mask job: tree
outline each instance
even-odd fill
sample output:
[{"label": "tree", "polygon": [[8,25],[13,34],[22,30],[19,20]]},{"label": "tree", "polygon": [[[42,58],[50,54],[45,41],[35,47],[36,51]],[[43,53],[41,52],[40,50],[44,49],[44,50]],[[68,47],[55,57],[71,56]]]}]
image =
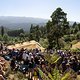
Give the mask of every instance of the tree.
[{"label": "tree", "polygon": [[52,22],[50,21],[48,21],[46,25],[47,32],[47,36],[49,44],[48,48],[52,48],[53,46],[53,28],[52,30],[53,26],[52,28]]},{"label": "tree", "polygon": [[31,24],[30,33],[30,38],[29,36],[30,40],[34,40],[39,41],[41,35],[40,34],[40,30],[39,25],[34,26],[32,25]]},{"label": "tree", "polygon": [[35,33],[36,37],[36,41],[38,41],[39,42],[41,34],[40,36],[40,32],[39,25],[38,25],[35,27],[36,29]]},{"label": "tree", "polygon": [[9,36],[6,34],[4,34],[3,36],[3,40],[6,44],[9,40]]},{"label": "tree", "polygon": [[4,32],[4,28],[5,27],[1,26],[1,34],[3,38]]},{"label": "tree", "polygon": [[76,28],[75,27],[77,24],[75,21],[72,26],[72,28]]},{"label": "tree", "polygon": [[0,37],[0,41],[2,41],[3,40],[1,34]]},{"label": "tree", "polygon": [[33,24],[31,24],[30,31],[29,39],[31,40],[35,39],[33,37],[33,31],[34,33],[33,28]]},{"label": "tree", "polygon": [[69,23],[67,21],[66,15],[68,15],[64,12],[63,11],[61,8],[58,8],[52,13],[51,18],[52,20],[48,22],[46,28],[47,26],[47,35],[48,33],[47,37],[49,42],[52,48],[53,46],[54,40],[56,44],[56,49],[59,49],[59,38],[61,38],[64,34],[68,34],[66,33],[69,28]]},{"label": "tree", "polygon": [[19,37],[20,37],[21,40],[23,40],[25,36],[24,33],[20,33]]},{"label": "tree", "polygon": [[46,38],[46,34],[47,34],[46,30],[46,26],[41,26],[40,29],[40,37],[42,38]]},{"label": "tree", "polygon": [[80,22],[78,25],[78,26],[80,32]]},{"label": "tree", "polygon": [[76,34],[79,30],[79,28],[77,24],[74,29],[74,34]]},{"label": "tree", "polygon": [[78,33],[77,31],[76,38],[80,40],[80,30]]}]

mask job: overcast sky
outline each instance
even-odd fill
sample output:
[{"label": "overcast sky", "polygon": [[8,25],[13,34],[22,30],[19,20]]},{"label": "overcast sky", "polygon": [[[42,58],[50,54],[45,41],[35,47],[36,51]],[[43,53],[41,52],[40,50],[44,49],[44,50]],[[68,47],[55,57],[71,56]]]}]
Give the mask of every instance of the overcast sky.
[{"label": "overcast sky", "polygon": [[61,7],[63,10],[63,11],[67,13],[67,17],[69,21],[76,21],[80,22],[80,0],[0,0],[0,16],[20,16],[24,17],[22,16],[27,17],[33,17],[42,18],[49,19],[52,13],[57,7]]}]

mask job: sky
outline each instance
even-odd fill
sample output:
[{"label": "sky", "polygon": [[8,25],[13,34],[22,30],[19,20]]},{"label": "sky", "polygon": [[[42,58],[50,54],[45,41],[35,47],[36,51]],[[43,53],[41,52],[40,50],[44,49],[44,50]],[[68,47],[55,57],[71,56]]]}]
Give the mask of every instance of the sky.
[{"label": "sky", "polygon": [[79,10],[80,6],[80,0],[0,0],[0,16],[15,16],[26,17],[30,17],[41,18],[50,19],[50,17],[52,13],[52,11],[53,13],[55,9],[56,11],[56,8],[61,7],[65,13],[67,13],[68,22],[69,21],[75,21],[80,22],[80,8]]}]

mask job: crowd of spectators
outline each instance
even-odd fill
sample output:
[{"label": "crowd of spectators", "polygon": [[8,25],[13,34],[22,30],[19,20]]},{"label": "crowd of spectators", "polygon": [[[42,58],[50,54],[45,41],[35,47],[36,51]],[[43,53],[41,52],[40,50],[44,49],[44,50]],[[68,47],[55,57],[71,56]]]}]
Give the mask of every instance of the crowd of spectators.
[{"label": "crowd of spectators", "polygon": [[[45,69],[43,67],[47,68],[45,67],[46,63],[46,62],[44,58],[44,54],[43,56],[44,53],[40,52],[42,51],[38,49],[37,48],[32,50],[23,49],[23,48],[19,50],[20,49],[16,49],[12,48],[14,49],[9,49],[5,48],[5,50],[6,54],[2,56],[7,60],[10,61],[11,70],[14,71],[21,71],[24,75],[25,73],[27,77],[28,76],[29,79],[36,80],[40,79],[39,70],[38,72],[38,67]],[[74,52],[68,51],[58,50],[57,52],[60,57],[61,57],[60,61],[60,65],[58,67],[60,66],[61,70],[62,74],[63,73],[67,70],[71,69],[78,73],[79,75],[80,73],[80,52]],[[4,76],[0,67],[0,78],[2,78],[2,80],[5,80]],[[49,50],[49,51],[51,55],[54,54],[54,50]],[[3,49],[2,46],[0,50],[3,54],[4,53],[2,49]],[[47,55],[47,52],[46,53]]]},{"label": "crowd of spectators", "polygon": [[[43,67],[41,66],[45,65],[45,60],[43,55],[40,49],[39,51],[37,48],[32,50],[23,49],[23,48],[19,50],[17,49],[8,50],[8,53],[5,58],[10,60],[11,61],[10,65],[12,70],[16,71],[20,70],[19,71],[23,72],[23,73],[28,75],[30,79],[32,78],[40,78],[39,73],[37,69],[37,66]],[[32,79],[34,80],[36,79]]]},{"label": "crowd of spectators", "polygon": [[61,61],[62,59],[61,64],[62,68],[62,72],[64,72],[70,68],[79,74],[80,74],[80,52],[76,52],[66,51],[59,50],[58,53],[61,57],[62,58]]}]

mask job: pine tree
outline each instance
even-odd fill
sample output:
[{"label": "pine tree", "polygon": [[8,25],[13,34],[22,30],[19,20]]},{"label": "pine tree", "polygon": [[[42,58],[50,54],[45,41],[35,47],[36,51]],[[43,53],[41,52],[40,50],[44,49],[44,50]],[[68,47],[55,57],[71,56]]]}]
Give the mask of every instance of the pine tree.
[{"label": "pine tree", "polygon": [[4,28],[5,27],[1,26],[1,34],[2,38],[4,34]]}]

